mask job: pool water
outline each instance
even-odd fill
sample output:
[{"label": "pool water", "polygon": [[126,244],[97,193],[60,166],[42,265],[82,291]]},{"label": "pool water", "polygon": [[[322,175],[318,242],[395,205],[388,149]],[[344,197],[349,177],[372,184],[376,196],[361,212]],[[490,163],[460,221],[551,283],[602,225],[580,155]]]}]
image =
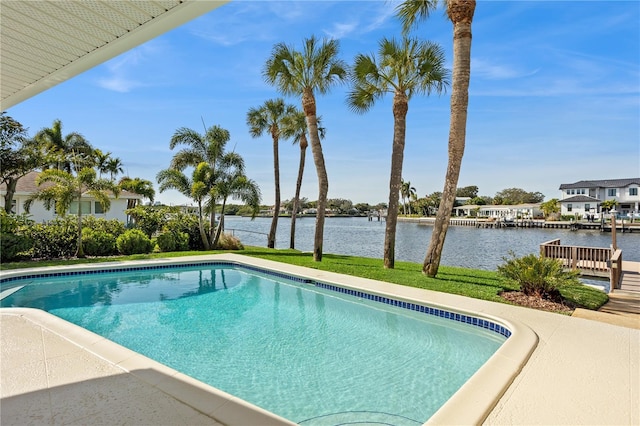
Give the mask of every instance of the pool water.
[{"label": "pool water", "polygon": [[25,286],[0,301],[2,307],[18,306],[40,308],[206,383],[295,422],[305,425],[360,423],[400,425],[419,425],[429,419],[505,341],[505,336],[478,327],[337,292],[313,285],[234,266],[203,265],[182,267],[37,278],[10,282],[11,287]]}]

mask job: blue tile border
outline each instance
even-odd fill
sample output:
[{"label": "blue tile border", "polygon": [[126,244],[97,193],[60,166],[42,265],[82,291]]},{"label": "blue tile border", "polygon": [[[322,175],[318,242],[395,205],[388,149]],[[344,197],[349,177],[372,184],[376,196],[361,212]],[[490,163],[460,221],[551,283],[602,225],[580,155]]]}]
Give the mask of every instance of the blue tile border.
[{"label": "blue tile border", "polygon": [[248,270],[279,278],[310,285],[327,290],[393,306],[471,325],[491,331],[508,338],[513,334],[508,328],[494,322],[465,314],[456,313],[437,308],[368,293],[343,287],[289,274],[231,261],[206,261],[198,262],[158,265],[136,266],[79,271],[54,272],[22,275],[4,278],[0,278],[0,285],[15,281],[42,278],[109,273],[114,272],[130,272],[150,270],[159,270],[208,266],[226,266]]}]

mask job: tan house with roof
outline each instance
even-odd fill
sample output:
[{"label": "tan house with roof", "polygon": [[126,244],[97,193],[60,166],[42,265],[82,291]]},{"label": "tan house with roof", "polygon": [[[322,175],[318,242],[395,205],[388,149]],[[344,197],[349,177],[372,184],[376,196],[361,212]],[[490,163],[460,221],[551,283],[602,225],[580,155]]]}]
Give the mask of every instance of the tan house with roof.
[{"label": "tan house with roof", "polygon": [[[126,191],[121,191],[118,197],[110,195],[111,205],[109,210],[104,211],[100,203],[94,198],[87,195],[80,200],[81,211],[83,215],[90,215],[101,218],[108,219],[116,219],[124,223],[128,223],[128,217],[125,212],[130,200],[140,201],[144,196]],[[39,189],[35,182],[39,172],[33,171],[18,180],[13,198],[11,213],[20,214],[26,213],[24,206],[24,202]],[[32,205],[29,213],[29,217],[36,222],[45,222],[58,217],[53,208],[47,211],[42,201],[36,200]],[[4,208],[5,202],[6,186],[3,182],[0,186],[0,207]],[[73,201],[68,212],[78,212],[78,201]]]}]

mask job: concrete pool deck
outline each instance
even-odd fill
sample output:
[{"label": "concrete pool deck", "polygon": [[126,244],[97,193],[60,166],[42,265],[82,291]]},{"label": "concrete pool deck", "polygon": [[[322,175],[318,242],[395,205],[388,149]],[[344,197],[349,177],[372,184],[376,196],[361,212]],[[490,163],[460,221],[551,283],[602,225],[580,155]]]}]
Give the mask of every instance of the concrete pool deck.
[{"label": "concrete pool deck", "polygon": [[[239,399],[210,387],[95,335],[41,311],[17,308],[0,308],[0,421],[1,425],[78,424],[157,424],[175,425],[196,424],[262,425],[291,423],[251,406]],[[535,337],[532,352],[525,348],[512,348],[492,363],[492,367],[473,379],[481,394],[491,393],[504,373],[498,364],[511,364],[510,358],[530,353],[529,359],[510,382],[501,397],[471,398],[455,395],[450,402],[455,410],[485,410],[484,424],[579,424],[640,425],[640,330],[587,319],[549,313],[498,303],[367,280],[229,254],[165,260],[169,262],[212,260],[231,260],[303,276],[325,282],[346,283],[350,286],[442,306],[448,309],[464,310],[524,326],[521,334],[527,335],[525,328],[532,330]],[[448,423],[446,415],[435,414],[432,423]],[[2,271],[0,277],[12,276],[18,271]],[[72,269],[91,268],[97,265],[78,265]],[[112,263],[119,267],[133,263]],[[523,344],[531,344],[530,335]],[[59,267],[40,270],[70,269]]]}]

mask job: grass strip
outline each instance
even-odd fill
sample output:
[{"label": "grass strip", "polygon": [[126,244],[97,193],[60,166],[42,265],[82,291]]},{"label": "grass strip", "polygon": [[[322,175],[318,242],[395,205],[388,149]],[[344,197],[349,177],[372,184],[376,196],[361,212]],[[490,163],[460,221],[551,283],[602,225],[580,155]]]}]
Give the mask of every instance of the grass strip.
[{"label": "grass strip", "polygon": [[[421,273],[422,265],[418,263],[406,262],[395,262],[395,269],[384,269],[382,259],[330,254],[323,254],[323,262],[314,262],[312,254],[293,250],[271,249],[247,246],[244,250],[234,252],[243,255],[326,271],[355,276],[419,288],[465,296],[478,299],[504,303],[509,303],[499,296],[500,292],[519,290],[516,286],[501,279],[495,271],[490,271],[440,265],[437,277],[431,278]],[[4,263],[0,265],[1,270],[66,265],[166,258],[223,253],[228,251],[188,251],[186,252],[156,253],[140,255],[88,258],[82,259],[66,259]],[[583,308],[596,310],[608,301],[608,296],[602,291],[583,285],[567,286],[560,289],[562,296],[569,301]]]}]

